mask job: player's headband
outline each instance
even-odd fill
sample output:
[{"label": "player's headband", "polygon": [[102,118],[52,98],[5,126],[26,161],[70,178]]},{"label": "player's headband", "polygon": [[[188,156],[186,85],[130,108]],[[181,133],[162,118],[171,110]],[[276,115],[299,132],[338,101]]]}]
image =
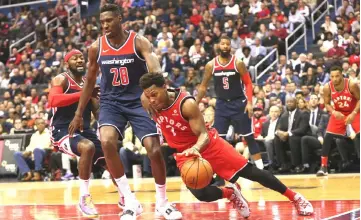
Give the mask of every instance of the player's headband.
[{"label": "player's headband", "polygon": [[73,56],[78,54],[82,54],[82,52],[76,49],[74,49],[72,50],[65,55],[64,60],[65,62],[69,62],[67,61]]}]

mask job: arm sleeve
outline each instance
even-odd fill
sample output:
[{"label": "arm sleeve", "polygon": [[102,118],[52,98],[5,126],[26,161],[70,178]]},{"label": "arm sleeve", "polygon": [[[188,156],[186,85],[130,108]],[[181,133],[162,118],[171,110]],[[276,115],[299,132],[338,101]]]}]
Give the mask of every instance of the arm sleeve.
[{"label": "arm sleeve", "polygon": [[242,80],[245,86],[247,100],[250,102],[252,102],[253,93],[252,89],[253,90],[252,82],[250,76],[250,75],[248,72],[242,75]]},{"label": "arm sleeve", "polygon": [[49,106],[52,107],[62,107],[67,106],[79,101],[81,94],[81,92],[78,92],[70,94],[64,94],[63,92],[63,88],[60,86],[55,86],[51,88],[49,92]]}]

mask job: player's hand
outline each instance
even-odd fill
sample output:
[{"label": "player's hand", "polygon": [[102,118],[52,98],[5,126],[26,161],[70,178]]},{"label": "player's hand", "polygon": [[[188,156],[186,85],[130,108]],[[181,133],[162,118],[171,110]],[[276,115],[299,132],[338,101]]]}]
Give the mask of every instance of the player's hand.
[{"label": "player's hand", "polygon": [[100,87],[97,85],[96,85],[93,90],[92,95],[93,98],[99,99],[100,95]]},{"label": "player's hand", "polygon": [[349,114],[345,120],[345,124],[347,125],[352,123],[354,121],[356,114],[355,112],[351,112],[353,113]]},{"label": "player's hand", "polygon": [[182,155],[187,157],[190,156],[194,156],[201,157],[201,155],[199,151],[194,147],[187,149],[182,152],[182,153],[176,155]]},{"label": "player's hand", "polygon": [[70,137],[74,137],[73,136],[75,132],[75,131],[79,129],[82,133],[83,131],[83,118],[80,116],[75,114],[75,115],[69,126],[68,131]]},{"label": "player's hand", "polygon": [[335,110],[332,114],[334,115],[336,119],[340,120],[344,119],[345,116],[340,112],[336,111]]},{"label": "player's hand", "polygon": [[248,102],[245,108],[245,113],[248,112],[249,119],[250,118],[252,118],[253,114],[253,108],[251,103],[249,102]]}]

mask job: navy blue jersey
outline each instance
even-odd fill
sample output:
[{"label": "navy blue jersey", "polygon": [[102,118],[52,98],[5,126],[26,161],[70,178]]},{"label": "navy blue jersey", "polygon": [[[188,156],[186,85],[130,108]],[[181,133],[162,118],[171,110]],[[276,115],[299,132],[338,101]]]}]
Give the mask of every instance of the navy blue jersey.
[{"label": "navy blue jersey", "polygon": [[135,44],[137,33],[130,31],[124,44],[117,49],[112,47],[105,35],[99,38],[98,63],[102,73],[100,86],[101,92],[100,98],[101,102],[106,101],[116,101],[122,103],[126,102],[139,101],[142,93],[142,90],[139,85],[139,81],[142,75],[148,72],[145,60],[138,55],[135,48]]},{"label": "navy blue jersey", "polygon": [[[58,128],[68,127],[70,123],[73,119],[76,111],[77,110],[78,102],[77,102],[68,106],[62,107],[53,107],[52,110],[52,115],[53,115],[50,121],[50,125],[53,127]],[[66,78],[67,84],[67,88],[64,92],[64,94],[68,94],[75,93],[81,91],[84,83],[84,79],[83,78],[83,83],[80,85],[69,75],[66,73],[62,73]],[[88,129],[90,127],[91,115],[91,102],[90,100],[86,107],[83,114],[83,125],[84,129]]]},{"label": "navy blue jersey", "polygon": [[245,93],[244,87],[240,77],[240,73],[236,70],[236,58],[233,54],[228,64],[224,65],[220,64],[219,59],[218,61],[218,56],[213,59],[213,70],[212,72],[215,88],[216,97],[224,100],[233,100],[239,98],[246,98]]}]

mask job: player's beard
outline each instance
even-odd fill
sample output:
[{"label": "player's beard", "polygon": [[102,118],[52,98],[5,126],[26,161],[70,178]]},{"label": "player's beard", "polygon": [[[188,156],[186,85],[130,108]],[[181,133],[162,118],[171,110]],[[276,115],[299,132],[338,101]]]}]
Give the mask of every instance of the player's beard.
[{"label": "player's beard", "polygon": [[228,58],[230,54],[230,51],[222,51],[221,49],[220,54],[222,58]]},{"label": "player's beard", "polygon": [[79,67],[74,68],[70,67],[69,66],[69,70],[72,71],[70,72],[76,76],[84,76],[85,74],[85,67],[83,67],[83,70],[80,70],[78,69]]}]

